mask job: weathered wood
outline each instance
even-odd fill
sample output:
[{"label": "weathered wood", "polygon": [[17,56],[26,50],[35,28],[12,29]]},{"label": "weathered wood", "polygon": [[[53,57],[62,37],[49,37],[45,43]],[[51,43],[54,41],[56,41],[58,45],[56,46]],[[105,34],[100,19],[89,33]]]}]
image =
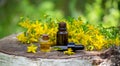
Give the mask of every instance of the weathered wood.
[{"label": "weathered wood", "polygon": [[[22,44],[21,42],[17,41],[16,36],[17,35],[12,35],[7,37],[6,37],[0,40],[0,52],[1,52],[12,55],[21,56],[32,58],[43,58],[56,59],[69,58],[73,58],[74,56],[74,58],[79,56],[79,57],[92,55],[96,55],[100,53],[101,52],[94,52],[96,51],[92,52],[88,52],[83,50],[84,51],[77,51],[75,55],[70,56],[62,54],[64,53],[62,52],[56,51],[46,52],[48,53],[42,52],[41,53],[39,47],[37,50],[37,53],[33,54],[35,53],[27,53],[26,50],[27,50],[26,45],[30,45],[28,44]],[[38,44],[38,48],[39,46],[39,44],[35,43],[37,46]]]},{"label": "weathered wood", "polygon": [[3,66],[92,66],[90,62],[86,60],[78,59],[40,59],[42,58],[33,59],[20,56],[9,55],[1,53],[0,54],[0,65]]},{"label": "weathered wood", "polygon": [[[92,51],[91,52],[83,50],[81,51],[77,51],[75,55],[67,56],[69,55],[64,55],[63,52],[53,51],[47,53],[43,52],[40,52],[38,48],[37,51],[38,52],[34,54],[32,53],[27,53],[26,50],[26,44],[22,44],[21,42],[17,41],[16,36],[16,34],[9,36],[4,38],[0,40],[0,66],[90,66],[94,65],[105,66],[110,66],[110,62],[112,62],[107,60],[108,59],[102,59],[100,56],[102,52]],[[35,43],[35,44],[39,46],[39,44]]]}]

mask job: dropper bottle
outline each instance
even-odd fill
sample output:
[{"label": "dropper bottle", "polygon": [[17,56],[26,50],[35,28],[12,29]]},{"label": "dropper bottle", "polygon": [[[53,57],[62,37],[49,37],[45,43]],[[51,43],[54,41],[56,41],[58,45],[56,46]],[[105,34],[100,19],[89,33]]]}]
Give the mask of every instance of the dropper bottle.
[{"label": "dropper bottle", "polygon": [[66,26],[66,23],[64,22],[60,22],[59,25],[57,35],[56,40],[57,38],[56,45],[61,46],[67,46],[68,42],[68,34]]}]

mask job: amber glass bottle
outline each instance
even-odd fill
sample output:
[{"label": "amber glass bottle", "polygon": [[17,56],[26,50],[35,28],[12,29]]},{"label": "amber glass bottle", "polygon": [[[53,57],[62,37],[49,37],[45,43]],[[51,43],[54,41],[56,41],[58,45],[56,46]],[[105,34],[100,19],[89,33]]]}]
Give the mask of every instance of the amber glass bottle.
[{"label": "amber glass bottle", "polygon": [[49,36],[47,34],[43,34],[41,39],[40,40],[40,51],[45,52],[50,52],[51,48],[50,49],[51,45],[49,41]]},{"label": "amber glass bottle", "polygon": [[59,25],[57,35],[56,40],[57,38],[56,45],[61,46],[67,46],[68,42],[68,34],[66,26],[66,23],[64,22],[60,22]]}]

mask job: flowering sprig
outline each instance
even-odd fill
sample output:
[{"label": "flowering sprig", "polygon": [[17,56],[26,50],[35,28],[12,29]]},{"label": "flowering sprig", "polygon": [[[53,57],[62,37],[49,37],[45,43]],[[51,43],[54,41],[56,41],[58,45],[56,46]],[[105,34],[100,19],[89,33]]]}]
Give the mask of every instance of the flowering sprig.
[{"label": "flowering sprig", "polygon": [[31,45],[27,47],[27,52],[29,52],[36,53],[37,49],[37,48],[38,47],[33,44],[31,44]]},{"label": "flowering sprig", "polygon": [[104,28],[104,27],[100,25],[101,26],[95,26],[91,24],[87,23],[84,23],[81,19],[77,18],[79,19],[74,19],[74,18],[66,20],[67,19],[58,20],[58,21],[54,19],[53,21],[52,18],[49,20],[47,20],[47,22],[42,21],[44,20],[38,21],[39,20],[33,21],[28,19],[24,20],[18,24],[25,29],[25,31],[17,36],[18,40],[25,44],[28,44],[40,41],[38,40],[41,36],[43,34],[48,34],[50,36],[50,40],[51,44],[55,45],[56,38],[56,34],[58,26],[57,27],[59,21],[60,22],[66,22],[67,24],[67,29],[69,33],[68,40],[70,42],[74,42],[76,44],[82,44],[84,45],[86,50],[101,50],[111,47],[113,45],[120,46],[120,32],[117,31],[119,31],[118,28],[114,27],[116,28]]},{"label": "flowering sprig", "polygon": [[74,52],[73,52],[72,48],[68,48],[68,50],[63,52],[65,53],[63,54],[72,55],[76,53]]}]

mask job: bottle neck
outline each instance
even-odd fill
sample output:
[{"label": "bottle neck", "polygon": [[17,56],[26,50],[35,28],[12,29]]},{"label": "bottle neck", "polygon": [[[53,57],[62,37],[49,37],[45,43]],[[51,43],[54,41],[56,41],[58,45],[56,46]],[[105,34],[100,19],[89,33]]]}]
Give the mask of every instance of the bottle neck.
[{"label": "bottle neck", "polygon": [[64,28],[58,28],[60,32],[61,31],[66,31],[68,29]]},{"label": "bottle neck", "polygon": [[42,37],[43,40],[49,40],[49,36],[47,34],[43,34]]}]

